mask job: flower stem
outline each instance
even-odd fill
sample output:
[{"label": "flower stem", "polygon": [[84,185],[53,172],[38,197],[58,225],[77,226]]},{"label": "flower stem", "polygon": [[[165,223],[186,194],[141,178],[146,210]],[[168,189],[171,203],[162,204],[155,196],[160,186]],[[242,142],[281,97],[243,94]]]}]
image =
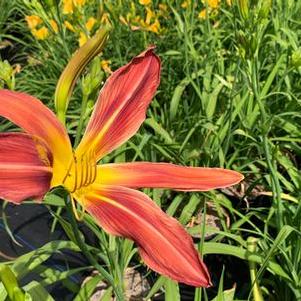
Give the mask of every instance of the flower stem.
[{"label": "flower stem", "polygon": [[81,236],[78,226],[77,221],[73,212],[70,196],[69,195],[65,198],[64,199],[68,216],[73,230],[74,236],[79,247],[84,255],[91,265],[95,267],[98,271],[112,286],[116,295],[118,301],[124,301],[123,293],[122,292],[119,287],[114,284],[114,282],[113,278],[97,261],[90,252],[87,246]]}]

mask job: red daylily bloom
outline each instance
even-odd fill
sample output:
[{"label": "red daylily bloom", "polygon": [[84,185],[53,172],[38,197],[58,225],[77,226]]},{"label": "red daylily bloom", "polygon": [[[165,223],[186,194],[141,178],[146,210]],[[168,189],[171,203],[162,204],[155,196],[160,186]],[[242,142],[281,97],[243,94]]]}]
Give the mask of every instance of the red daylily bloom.
[{"label": "red daylily bloom", "polygon": [[65,128],[53,113],[37,99],[26,94],[0,89],[0,115],[10,120],[23,129],[26,133],[0,133],[0,197],[8,201],[18,204],[29,197],[40,201],[49,189],[61,185],[70,193],[71,197],[81,204],[107,232],[134,240],[138,244],[140,253],[145,262],[150,268],[175,280],[195,286],[207,287],[211,285],[209,273],[194,247],[193,241],[176,219],[168,216],[145,194],[132,188],[149,187],[171,188],[187,191],[202,191],[229,186],[238,183],[243,177],[235,171],[213,168],[201,168],[183,167],[171,164],[142,162],[132,163],[95,165],[101,158],[118,147],[135,134],[144,120],[147,108],[158,87],[160,78],[160,59],[153,53],[153,49],[149,48],[110,76],[100,93],[98,100],[81,142],[74,152]]}]

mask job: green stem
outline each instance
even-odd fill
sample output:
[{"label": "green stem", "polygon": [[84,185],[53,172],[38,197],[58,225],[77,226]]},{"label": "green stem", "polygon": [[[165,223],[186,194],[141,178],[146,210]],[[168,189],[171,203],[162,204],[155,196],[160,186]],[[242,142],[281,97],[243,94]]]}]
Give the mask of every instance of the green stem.
[{"label": "green stem", "polygon": [[90,252],[87,246],[81,237],[76,218],[75,217],[69,195],[64,199],[67,211],[68,216],[72,227],[75,238],[78,245],[84,255],[92,266],[94,266],[99,272],[112,286],[116,295],[117,299],[120,301],[124,301],[124,298],[123,293],[118,286],[115,285],[113,278],[97,261]]},{"label": "green stem", "polygon": [[[256,263],[252,261],[249,261],[250,275],[252,285],[252,289],[253,293],[254,301],[264,301],[261,290],[258,280],[257,275]],[[253,237],[249,237],[247,240],[247,249],[252,253],[256,252],[257,246],[257,239]]]},{"label": "green stem", "polygon": [[81,110],[80,117],[77,129],[76,134],[74,145],[75,148],[78,144],[79,144],[83,127],[84,123],[84,119],[86,111],[88,100],[88,95],[84,94],[83,93],[83,98],[81,106]]}]

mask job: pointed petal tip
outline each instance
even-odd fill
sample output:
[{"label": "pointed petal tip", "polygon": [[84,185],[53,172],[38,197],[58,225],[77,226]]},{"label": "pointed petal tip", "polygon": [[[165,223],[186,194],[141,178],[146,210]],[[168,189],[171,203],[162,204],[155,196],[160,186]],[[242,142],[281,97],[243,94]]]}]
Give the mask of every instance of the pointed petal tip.
[{"label": "pointed petal tip", "polygon": [[115,149],[133,136],[138,130],[145,119],[147,109],[160,83],[160,78],[161,62],[159,57],[153,52],[154,46],[151,46],[135,57],[126,65],[113,72],[104,85],[100,93],[92,115],[88,124],[83,138],[77,149],[77,154],[85,152],[87,148],[91,149],[91,144],[93,144],[97,160],[101,158]]},{"label": "pointed petal tip", "polygon": [[93,190],[84,196],[83,199],[76,199],[85,205],[86,209],[106,231],[114,235],[122,236],[135,241],[139,247],[139,252],[145,264],[155,271],[176,281],[197,287],[207,287],[211,286],[210,275],[206,266],[203,262],[194,246],[192,238],[187,233],[177,220],[168,216],[147,196],[140,191],[132,190],[128,188],[115,186],[104,186],[98,185],[93,187]]},{"label": "pointed petal tip", "polygon": [[162,188],[173,189],[181,191],[207,191],[213,189],[225,188],[238,183],[244,178],[242,174],[236,171],[219,168],[209,168],[180,166],[168,163],[136,162],[131,163],[117,163],[100,165],[98,175],[97,182],[102,184],[124,186],[134,188],[142,188],[146,187],[155,188]]}]

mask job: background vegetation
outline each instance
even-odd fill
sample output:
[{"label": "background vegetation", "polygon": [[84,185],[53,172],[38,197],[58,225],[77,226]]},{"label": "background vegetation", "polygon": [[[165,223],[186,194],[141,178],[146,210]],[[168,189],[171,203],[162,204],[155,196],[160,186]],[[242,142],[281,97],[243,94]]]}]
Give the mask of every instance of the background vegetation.
[{"label": "background vegetation", "polygon": [[[159,90],[147,113],[147,119],[137,135],[116,151],[105,158],[106,162],[143,160],[172,162],[190,166],[212,166],[232,168],[245,174],[245,181],[236,187],[205,193],[180,193],[156,189],[146,191],[167,213],[178,218],[191,234],[211,272],[214,286],[208,290],[188,288],[149,272],[137,256],[135,247],[131,242],[106,235],[89,217],[85,217],[81,230],[89,228],[97,241],[92,245],[86,241],[86,245],[95,259],[102,264],[109,277],[102,300],[110,300],[112,294],[125,289],[124,276],[128,266],[134,267],[150,281],[145,297],[173,300],[301,300],[301,221],[300,164],[301,152],[300,99],[301,49],[299,44],[301,33],[300,20],[301,2],[289,0],[178,1],[166,0],[158,1],[44,0],[1,0],[0,5],[0,85],[37,96],[52,108],[55,88],[58,78],[75,50],[94,34],[99,27],[108,22],[115,27],[100,58],[95,59],[78,82],[68,112],[68,125],[70,134],[75,135],[84,90],[89,92],[88,117],[103,82],[112,71],[124,64],[150,44],[155,44],[164,65]],[[48,264],[53,254],[68,249],[75,253],[79,250],[68,220],[64,214],[60,197],[52,194],[46,197],[45,204],[53,216],[52,229],[60,228],[66,233],[66,240],[54,241],[11,262],[5,275],[12,273],[15,292],[22,288],[31,300],[53,300],[48,292],[51,285],[59,282],[71,293],[56,300],[88,300],[97,284],[106,274],[95,273],[83,286],[69,278],[75,274],[88,275],[93,270],[89,264],[61,271]],[[14,239],[4,207],[2,223]],[[13,129],[12,124],[0,120],[0,131]],[[0,288],[0,300],[5,300],[6,296],[2,281]],[[39,275],[39,280],[26,280],[29,275]]]}]

